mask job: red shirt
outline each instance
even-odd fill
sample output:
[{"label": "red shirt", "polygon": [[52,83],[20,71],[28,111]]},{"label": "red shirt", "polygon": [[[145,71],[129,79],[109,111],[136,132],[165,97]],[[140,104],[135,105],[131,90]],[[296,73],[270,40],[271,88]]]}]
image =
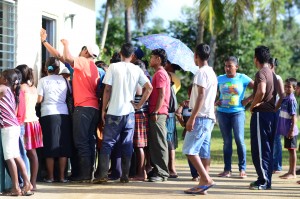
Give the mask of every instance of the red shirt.
[{"label": "red shirt", "polygon": [[78,57],[74,59],[74,71],[72,83],[73,85],[73,91],[74,103],[75,107],[79,106],[86,107],[92,107],[96,109],[98,109],[98,99],[96,95],[96,91],[98,83],[99,78],[99,74],[96,66],[93,61],[83,57]]},{"label": "red shirt", "polygon": [[24,123],[26,110],[25,99],[25,94],[23,90],[20,90],[19,99],[18,110],[16,116],[18,121],[20,125]]},{"label": "red shirt", "polygon": [[158,93],[159,95],[158,89],[163,88],[165,88],[165,93],[163,103],[161,107],[158,112],[158,114],[163,114],[168,115],[168,111],[170,96],[170,79],[168,73],[162,68],[160,68],[154,75],[152,81],[153,90],[150,96],[149,101],[149,113],[152,113],[155,109],[157,103],[158,97]]}]

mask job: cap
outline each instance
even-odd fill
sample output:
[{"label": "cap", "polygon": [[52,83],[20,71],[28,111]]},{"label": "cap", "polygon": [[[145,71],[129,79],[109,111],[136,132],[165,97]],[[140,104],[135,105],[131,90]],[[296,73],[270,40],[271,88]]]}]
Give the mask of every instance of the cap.
[{"label": "cap", "polygon": [[69,69],[65,67],[65,69],[64,67],[60,73],[61,74],[70,74],[70,73]]},{"label": "cap", "polygon": [[144,55],[144,52],[142,51],[140,47],[135,47],[135,51],[134,52],[135,56],[139,59],[142,59]]},{"label": "cap", "polygon": [[95,59],[97,57],[98,57],[100,49],[99,51],[99,49],[98,45],[94,44],[92,45],[87,45],[87,50],[91,56]]}]

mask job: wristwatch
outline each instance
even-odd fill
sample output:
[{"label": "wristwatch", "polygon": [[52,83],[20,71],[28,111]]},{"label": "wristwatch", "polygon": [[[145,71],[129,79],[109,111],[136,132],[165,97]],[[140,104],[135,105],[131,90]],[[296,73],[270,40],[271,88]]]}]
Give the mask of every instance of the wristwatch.
[{"label": "wristwatch", "polygon": [[152,115],[157,115],[159,113],[155,112],[153,112],[149,115],[154,116]]}]

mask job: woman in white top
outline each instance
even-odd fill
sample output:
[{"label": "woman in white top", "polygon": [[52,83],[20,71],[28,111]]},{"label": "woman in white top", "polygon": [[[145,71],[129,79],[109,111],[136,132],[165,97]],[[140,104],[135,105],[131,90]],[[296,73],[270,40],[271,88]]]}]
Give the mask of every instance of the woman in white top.
[{"label": "woman in white top", "polygon": [[53,57],[51,57],[46,60],[45,66],[48,71],[48,76],[41,78],[39,81],[37,89],[38,89],[38,102],[41,103],[41,117],[40,121],[42,128],[43,132],[43,136],[44,148],[43,154],[46,159],[46,164],[48,176],[44,181],[50,183],[54,181],[54,177],[53,173],[54,167],[54,158],[59,158],[59,179],[56,179],[60,182],[68,182],[65,179],[64,173],[67,161],[67,158],[71,156],[71,121],[69,116],[66,102],[66,98],[68,87],[68,82],[60,75],[58,75],[60,70],[59,64],[59,60]]}]

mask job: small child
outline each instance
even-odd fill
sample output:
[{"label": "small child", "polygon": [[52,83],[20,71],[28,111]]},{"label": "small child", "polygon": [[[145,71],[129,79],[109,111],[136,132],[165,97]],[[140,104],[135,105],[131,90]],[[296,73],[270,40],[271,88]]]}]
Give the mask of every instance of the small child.
[{"label": "small child", "polygon": [[283,175],[279,176],[280,178],[285,179],[291,179],[296,178],[296,162],[297,156],[296,158],[297,141],[298,129],[296,124],[297,116],[297,102],[294,95],[295,89],[296,89],[297,81],[295,78],[289,78],[285,81],[284,88],[286,95],[281,104],[280,114],[279,115],[278,124],[277,128],[279,133],[284,136],[284,148],[288,149],[289,153],[289,171]]}]

